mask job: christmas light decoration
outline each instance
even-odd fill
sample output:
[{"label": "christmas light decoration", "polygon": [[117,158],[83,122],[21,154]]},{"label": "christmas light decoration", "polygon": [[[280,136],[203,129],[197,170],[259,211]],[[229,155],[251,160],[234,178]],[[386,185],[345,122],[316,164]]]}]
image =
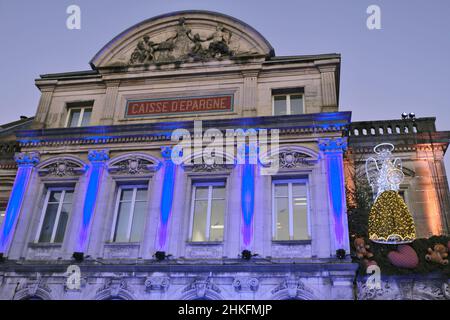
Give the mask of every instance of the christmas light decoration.
[{"label": "christmas light decoration", "polygon": [[403,199],[398,193],[400,183],[403,181],[404,175],[402,171],[401,160],[398,158],[392,160],[392,153],[394,146],[388,143],[378,144],[373,150],[377,154],[376,158],[370,157],[366,162],[366,172],[369,183],[373,190],[375,201],[369,213],[369,225],[368,227],[369,239],[374,242],[388,244],[399,244],[412,242],[416,236],[415,228],[413,219]]}]

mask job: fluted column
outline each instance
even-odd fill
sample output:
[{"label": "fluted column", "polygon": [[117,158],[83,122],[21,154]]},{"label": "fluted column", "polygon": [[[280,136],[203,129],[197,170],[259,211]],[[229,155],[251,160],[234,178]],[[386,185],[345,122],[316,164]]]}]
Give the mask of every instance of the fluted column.
[{"label": "fluted column", "polygon": [[85,193],[83,207],[82,220],[77,243],[76,246],[76,252],[83,253],[86,251],[88,242],[90,228],[93,214],[94,214],[96,206],[97,198],[99,191],[101,178],[105,167],[105,163],[109,158],[109,154],[108,150],[90,150],[88,154],[88,158],[91,163],[88,173],[87,187]]},{"label": "fluted column", "polygon": [[28,186],[32,172],[35,166],[40,160],[38,152],[27,152],[25,153],[19,153],[15,155],[15,160],[18,165],[18,169],[6,211],[5,217],[0,234],[0,255],[7,255],[14,233],[20,213],[20,212]]},{"label": "fluted column", "polygon": [[322,152],[325,161],[328,180],[328,193],[331,212],[330,211],[331,225],[331,253],[334,254],[337,249],[344,249],[348,254],[350,249],[346,206],[345,187],[343,157],[343,151],[346,149],[347,145],[345,138],[328,138],[319,140],[319,147]]}]

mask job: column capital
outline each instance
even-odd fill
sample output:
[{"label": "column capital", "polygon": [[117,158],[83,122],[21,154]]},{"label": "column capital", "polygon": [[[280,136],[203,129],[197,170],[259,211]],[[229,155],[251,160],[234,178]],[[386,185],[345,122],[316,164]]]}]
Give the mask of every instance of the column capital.
[{"label": "column capital", "polygon": [[319,139],[318,143],[319,147],[320,150],[326,153],[331,152],[343,152],[347,147],[347,140],[346,138],[342,138],[338,137],[340,138],[323,138]]},{"label": "column capital", "polygon": [[162,146],[161,149],[161,153],[162,157],[166,160],[170,160],[171,159],[172,149],[170,146]]},{"label": "column capital", "polygon": [[90,162],[103,162],[109,160],[109,150],[105,149],[101,150],[89,150],[88,154],[88,158]]},{"label": "column capital", "polygon": [[19,152],[21,153],[17,153],[14,155],[14,159],[18,165],[19,166],[34,166],[40,162],[40,154],[37,152]]}]

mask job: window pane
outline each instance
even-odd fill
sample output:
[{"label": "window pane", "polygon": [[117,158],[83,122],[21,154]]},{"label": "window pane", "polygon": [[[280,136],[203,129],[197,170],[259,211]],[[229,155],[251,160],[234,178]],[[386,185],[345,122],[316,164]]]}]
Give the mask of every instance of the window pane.
[{"label": "window pane", "polygon": [[44,219],[41,230],[40,239],[39,237],[39,242],[49,242],[51,241],[51,237],[53,230],[53,226],[54,226],[58,208],[59,204],[55,203],[54,204],[50,203],[47,206],[47,207]]},{"label": "window pane", "polygon": [[55,236],[54,242],[59,243],[63,242],[66,227],[68,219],[71,206],[71,204],[64,204],[62,207],[59,219],[57,230]]},{"label": "window pane", "polygon": [[0,229],[1,227],[5,217],[6,211],[0,211]]},{"label": "window pane", "polygon": [[131,202],[123,202],[119,204],[119,206],[118,215],[116,225],[115,233],[113,241],[117,242],[127,242],[128,240],[127,236],[128,228],[129,216],[130,214]]},{"label": "window pane", "polygon": [[303,112],[303,99],[302,95],[291,95],[290,100],[291,114],[302,114]]},{"label": "window pane", "polygon": [[137,242],[141,241],[144,229],[145,212],[147,205],[146,207],[147,202],[140,201],[135,203],[133,219],[132,224],[132,226],[130,238],[130,242]]},{"label": "window pane", "polygon": [[211,206],[212,206],[211,210],[210,231],[210,241],[222,241],[223,239],[224,225],[224,218],[225,200],[213,200]]},{"label": "window pane", "polygon": [[146,201],[147,199],[147,189],[145,188],[139,188],[141,189],[137,189],[136,194],[136,201]]},{"label": "window pane", "polygon": [[306,189],[306,184],[300,183],[294,183],[292,186],[292,190],[293,196],[301,196],[306,197],[307,194]]},{"label": "window pane", "polygon": [[208,186],[197,186],[196,189],[195,199],[208,199]]},{"label": "window pane", "polygon": [[79,120],[81,112],[80,110],[70,110],[70,117],[68,126],[71,127],[77,127],[78,125]]},{"label": "window pane", "polygon": [[307,212],[307,207],[306,198],[300,198],[305,200],[299,201],[294,198],[293,209],[294,236],[294,240],[302,240],[309,239],[308,229]]},{"label": "window pane", "polygon": [[81,126],[87,126],[91,123],[90,122],[92,111],[92,109],[84,109],[84,112],[82,120]]},{"label": "window pane", "polygon": [[206,200],[202,200],[200,201],[195,201],[194,206],[194,215],[192,235],[192,241],[206,241],[206,234],[205,236],[206,229],[207,211],[208,201]]},{"label": "window pane", "polygon": [[58,203],[60,201],[62,193],[62,191],[51,191],[48,201],[49,202],[54,202]]},{"label": "window pane", "polygon": [[73,192],[75,191],[71,190],[66,190],[64,198],[64,203],[68,203],[68,204],[72,203],[73,197]]},{"label": "window pane", "polygon": [[286,96],[275,96],[274,99],[274,115],[286,115],[287,113],[287,107],[286,100]]},{"label": "window pane", "polygon": [[276,236],[275,240],[290,240],[289,233],[289,219],[288,198],[277,198],[273,201],[275,201],[276,225]]},{"label": "window pane", "polygon": [[213,199],[224,199],[225,197],[225,187],[223,186],[214,186],[212,195]]},{"label": "window pane", "polygon": [[288,185],[286,184],[274,184],[275,192],[275,196],[278,197],[287,197],[288,195]]},{"label": "window pane", "polygon": [[130,201],[132,200],[133,190],[134,189],[121,189],[121,196],[120,201]]}]

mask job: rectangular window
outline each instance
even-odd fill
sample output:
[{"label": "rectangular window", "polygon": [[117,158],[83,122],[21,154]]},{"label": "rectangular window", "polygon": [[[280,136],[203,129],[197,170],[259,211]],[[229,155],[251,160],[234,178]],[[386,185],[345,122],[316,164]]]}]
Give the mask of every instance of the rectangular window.
[{"label": "rectangular window", "polygon": [[296,94],[287,94],[273,95],[273,115],[285,115],[304,114],[303,95],[298,93]]},{"label": "rectangular window", "polygon": [[41,219],[40,230],[37,242],[42,243],[59,243],[63,242],[65,231],[72,205],[73,196],[74,190],[70,188],[49,188],[47,191],[43,210],[43,214]]},{"label": "rectangular window", "polygon": [[196,242],[219,241],[223,241],[224,229],[225,195],[225,182],[207,182],[205,183],[194,183],[192,191],[191,218],[191,241]]},{"label": "rectangular window", "polygon": [[145,186],[120,186],[118,190],[115,213],[114,229],[112,237],[112,242],[137,242],[141,241],[144,229],[147,204],[147,200],[148,188]]},{"label": "rectangular window", "polygon": [[310,236],[308,195],[308,186],[306,180],[274,180],[272,187],[273,219],[273,240],[309,240]]},{"label": "rectangular window", "polygon": [[81,127],[90,125],[90,121],[92,112],[92,107],[70,107],[69,110],[68,118],[67,122],[66,127]]}]

